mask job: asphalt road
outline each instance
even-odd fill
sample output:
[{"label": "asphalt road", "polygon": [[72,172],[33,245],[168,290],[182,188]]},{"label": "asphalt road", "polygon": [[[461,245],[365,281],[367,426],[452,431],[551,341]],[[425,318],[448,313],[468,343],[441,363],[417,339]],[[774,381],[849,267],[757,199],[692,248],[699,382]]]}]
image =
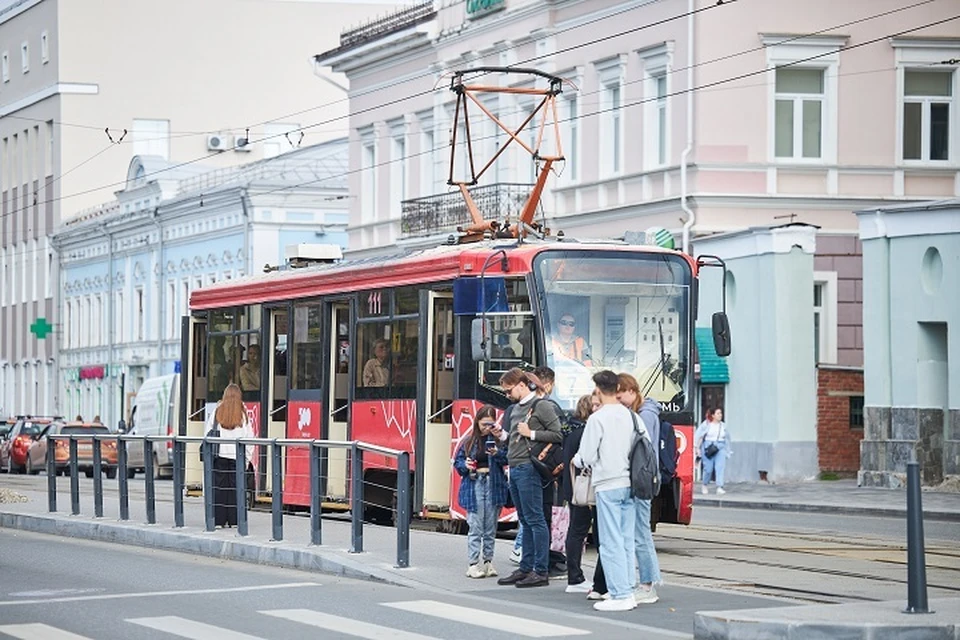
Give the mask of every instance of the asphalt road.
[{"label": "asphalt road", "polygon": [[708,590],[666,589],[662,602],[624,614],[596,614],[581,597],[564,594],[561,586],[523,591],[503,587],[466,594],[406,588],[194,556],[0,529],[0,637],[57,639],[166,638],[174,637],[231,639],[320,637],[493,639],[592,635],[603,638],[689,638],[693,611],[710,606],[718,596],[724,603],[744,606],[777,605],[777,601],[736,595],[731,598]]}]

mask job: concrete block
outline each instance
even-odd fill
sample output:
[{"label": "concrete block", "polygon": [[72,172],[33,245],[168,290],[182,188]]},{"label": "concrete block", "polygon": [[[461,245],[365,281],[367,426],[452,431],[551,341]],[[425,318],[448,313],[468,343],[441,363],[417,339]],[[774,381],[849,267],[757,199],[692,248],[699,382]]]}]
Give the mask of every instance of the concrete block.
[{"label": "concrete block", "polygon": [[960,440],[960,409],[950,409],[949,412],[946,438],[949,440]]},{"label": "concrete block", "polygon": [[908,626],[879,626],[871,630],[870,640],[955,640],[955,629],[953,625],[933,626],[922,626],[918,624],[914,627]]},{"label": "concrete block", "polygon": [[960,475],[960,440],[945,440],[943,450],[943,473],[945,476],[950,475]]},{"label": "concrete block", "polygon": [[895,473],[887,471],[876,471],[862,470],[858,472],[858,486],[865,487],[899,489],[906,487],[906,473]]},{"label": "concrete block", "polygon": [[881,441],[864,440],[860,442],[860,469],[868,471],[881,471],[885,469],[886,451],[886,441]]},{"label": "concrete block", "polygon": [[868,636],[865,628],[858,626],[833,624],[825,623],[821,625],[809,624],[791,627],[789,636],[790,640],[866,640]]},{"label": "concrete block", "polygon": [[886,443],[885,460],[883,468],[885,471],[894,472],[905,473],[907,469],[907,465],[911,460],[917,448],[916,441],[905,441],[891,440]]},{"label": "concrete block", "polygon": [[915,408],[892,407],[891,412],[891,434],[890,438],[894,440],[919,440],[919,410]]},{"label": "concrete block", "polygon": [[864,438],[867,440],[886,440],[890,438],[891,424],[891,411],[889,407],[873,406],[865,406],[864,427]]}]

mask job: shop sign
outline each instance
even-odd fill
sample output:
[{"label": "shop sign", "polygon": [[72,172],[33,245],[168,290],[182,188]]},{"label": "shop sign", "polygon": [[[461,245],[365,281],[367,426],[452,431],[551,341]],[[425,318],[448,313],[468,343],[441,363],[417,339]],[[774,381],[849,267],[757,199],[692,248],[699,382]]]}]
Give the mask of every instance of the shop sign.
[{"label": "shop sign", "polygon": [[102,379],[105,377],[105,366],[95,366],[81,367],[79,371],[79,380]]},{"label": "shop sign", "polygon": [[466,11],[469,17],[476,17],[487,13],[496,9],[502,8],[505,4],[505,0],[467,0],[466,5]]}]

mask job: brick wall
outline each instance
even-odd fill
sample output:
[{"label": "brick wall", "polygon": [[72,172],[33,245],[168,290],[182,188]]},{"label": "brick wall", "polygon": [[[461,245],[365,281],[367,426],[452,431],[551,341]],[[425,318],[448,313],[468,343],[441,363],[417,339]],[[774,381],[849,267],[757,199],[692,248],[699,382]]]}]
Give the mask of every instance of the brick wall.
[{"label": "brick wall", "polygon": [[854,428],[850,427],[850,397],[863,395],[863,370],[858,368],[819,365],[818,370],[817,441],[820,471],[846,474],[854,474],[860,469],[860,442],[863,437],[863,427]]},{"label": "brick wall", "polygon": [[815,258],[815,270],[828,272],[832,271],[837,273],[837,365],[863,367],[862,304],[862,246],[859,237],[852,235],[818,234]]}]

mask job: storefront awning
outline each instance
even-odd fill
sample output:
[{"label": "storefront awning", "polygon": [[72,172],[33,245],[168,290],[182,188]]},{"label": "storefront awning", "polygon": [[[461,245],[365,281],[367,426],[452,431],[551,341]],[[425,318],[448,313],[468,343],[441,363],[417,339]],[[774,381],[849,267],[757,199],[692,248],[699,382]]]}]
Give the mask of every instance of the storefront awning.
[{"label": "storefront awning", "polygon": [[697,327],[694,332],[698,351],[700,367],[700,384],[721,384],[729,382],[729,373],[726,359],[717,355],[713,342],[712,330],[708,327]]}]

